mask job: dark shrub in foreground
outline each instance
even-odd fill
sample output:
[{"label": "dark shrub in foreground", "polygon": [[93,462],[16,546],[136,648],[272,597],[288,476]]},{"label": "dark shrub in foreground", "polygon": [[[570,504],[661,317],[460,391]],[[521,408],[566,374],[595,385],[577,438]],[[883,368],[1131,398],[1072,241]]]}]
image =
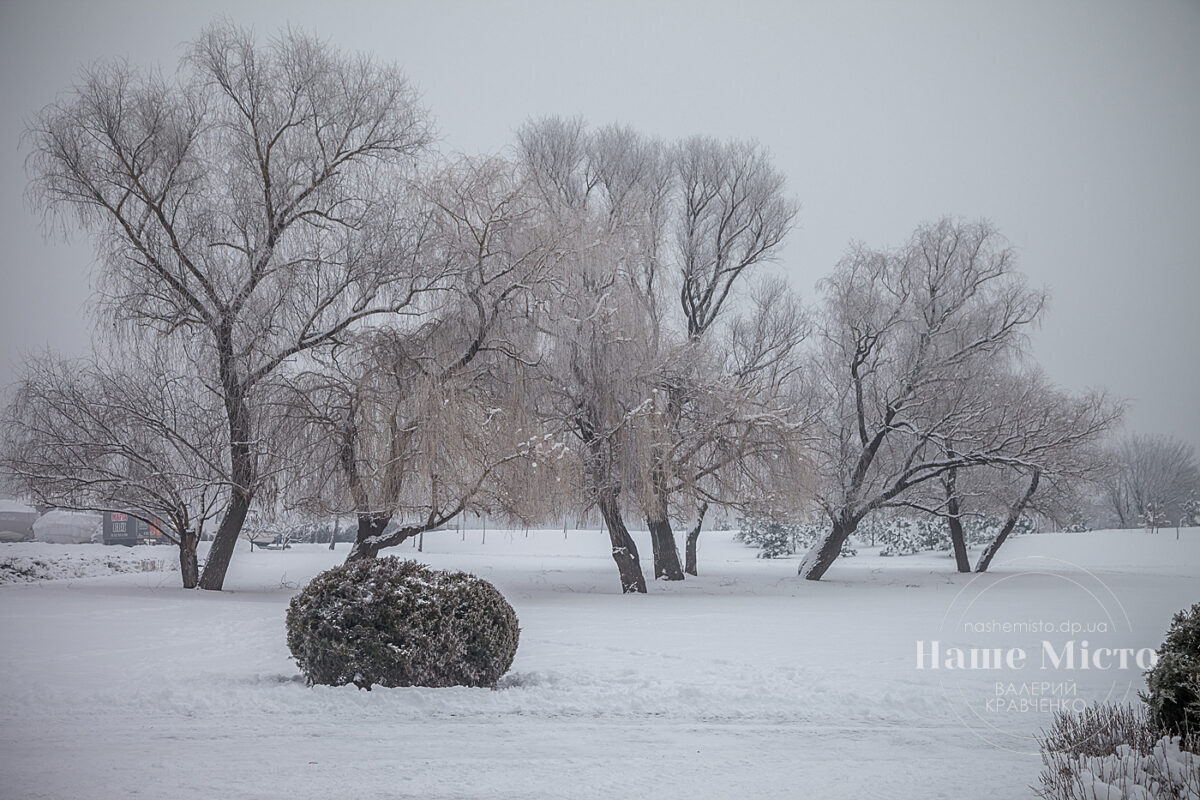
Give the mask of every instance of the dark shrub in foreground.
[{"label": "dark shrub in foreground", "polygon": [[1176,614],[1158,653],[1159,661],[1147,674],[1148,691],[1143,697],[1149,707],[1152,726],[1162,735],[1179,736],[1190,750],[1197,751],[1200,744],[1200,602]]},{"label": "dark shrub in foreground", "polygon": [[519,623],[511,606],[493,585],[468,573],[433,570],[419,563],[390,558],[360,560],[322,572],[291,601],[287,615],[287,640],[291,653],[310,684],[344,685],[350,682],[361,688],[412,686],[442,687],[459,685],[491,688],[510,666],[518,646]]}]

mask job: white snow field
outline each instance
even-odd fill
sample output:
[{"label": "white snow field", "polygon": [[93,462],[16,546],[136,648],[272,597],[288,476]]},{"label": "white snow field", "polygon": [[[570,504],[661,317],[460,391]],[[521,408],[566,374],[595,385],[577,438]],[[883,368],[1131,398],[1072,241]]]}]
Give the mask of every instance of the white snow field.
[{"label": "white snow field", "polygon": [[[701,541],[701,577],[677,583],[656,582],[646,596],[621,596],[605,535],[594,531],[500,531],[428,534],[421,554],[404,545],[393,553],[489,578],[509,597],[521,620],[522,640],[512,670],[497,690],[306,687],[284,645],[284,614],[288,598],[313,575],[345,557],[347,545],[237,553],[223,593],[184,591],[175,572],[141,572],[0,585],[0,798],[567,798],[1030,797],[1040,764],[1033,738],[1055,703],[1135,698],[1143,684],[1136,651],[1159,644],[1173,612],[1200,600],[1200,529],[1185,529],[1177,541],[1175,530],[1031,535],[1010,540],[986,576],[957,575],[943,553],[885,559],[869,548],[836,564],[819,584],[796,578],[797,559],[762,561],[728,533],[706,532]],[[0,559],[35,549],[48,559],[111,552],[100,545],[0,544]],[[945,670],[951,646],[974,651],[985,667],[990,648],[1013,660],[999,669]],[[649,537],[637,536],[649,572]]]}]

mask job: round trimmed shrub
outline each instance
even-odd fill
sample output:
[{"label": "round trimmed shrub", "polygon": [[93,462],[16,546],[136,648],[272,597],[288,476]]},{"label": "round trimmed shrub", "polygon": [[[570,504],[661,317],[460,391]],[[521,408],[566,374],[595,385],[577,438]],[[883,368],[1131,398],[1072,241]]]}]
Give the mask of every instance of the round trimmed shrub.
[{"label": "round trimmed shrub", "polygon": [[490,582],[466,573],[435,570],[414,561],[386,558],[360,560],[327,570],[314,578],[290,603],[287,615],[287,640],[290,652],[310,684],[400,687],[405,686],[445,687],[452,686],[493,687],[511,665],[518,645],[519,625],[513,608]]},{"label": "round trimmed shrub", "polygon": [[1175,615],[1159,652],[1155,667],[1147,672],[1148,691],[1143,697],[1149,708],[1152,722],[1157,730],[1164,734],[1181,737],[1185,745],[1194,750],[1200,742],[1200,602]]}]

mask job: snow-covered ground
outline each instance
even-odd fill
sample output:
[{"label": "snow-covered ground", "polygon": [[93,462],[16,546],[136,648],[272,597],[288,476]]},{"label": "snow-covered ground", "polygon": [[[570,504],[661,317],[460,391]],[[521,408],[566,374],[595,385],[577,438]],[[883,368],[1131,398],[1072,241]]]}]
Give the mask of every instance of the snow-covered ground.
[{"label": "snow-covered ground", "polygon": [[[7,798],[320,798],[805,797],[1028,797],[1040,765],[1032,737],[1049,716],[1029,704],[1133,696],[1142,684],[1138,667],[1038,670],[1044,640],[1053,648],[1157,647],[1173,612],[1200,599],[1200,529],[1152,534],[1131,531],[1027,536],[1009,542],[987,576],[957,575],[945,554],[883,559],[870,549],[838,562],[820,584],[798,580],[795,559],[763,561],[724,532],[703,534],[700,578],[653,585],[647,596],[621,596],[605,535],[592,531],[489,532],[427,534],[423,554],[403,546],[394,553],[487,577],[507,595],[521,619],[522,639],[512,671],[498,690],[308,688],[288,656],[282,627],[287,600],[311,576],[345,557],[346,545],[237,553],[223,593],[183,591],[174,572],[140,572],[0,586],[0,796]],[[942,657],[951,646],[1027,650],[1024,669],[976,670],[917,669],[918,644],[938,640]],[[101,558],[117,550],[96,545],[0,544],[0,557]],[[149,548],[168,563],[173,551]]]}]

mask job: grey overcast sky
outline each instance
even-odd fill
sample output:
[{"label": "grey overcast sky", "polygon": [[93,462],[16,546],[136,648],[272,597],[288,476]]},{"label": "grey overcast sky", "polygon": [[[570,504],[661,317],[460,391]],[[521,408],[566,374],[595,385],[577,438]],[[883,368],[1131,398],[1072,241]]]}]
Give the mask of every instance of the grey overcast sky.
[{"label": "grey overcast sky", "polygon": [[1200,1],[982,2],[560,2],[299,2],[120,0],[0,0],[0,385],[13,382],[22,354],[49,346],[72,355],[87,351],[90,250],[82,238],[68,244],[46,239],[22,196],[26,183],[20,137],[25,121],[71,82],[82,63],[115,56],[173,71],[183,43],[219,14],[267,35],[288,23],[316,32],[340,48],[365,51],[403,65],[437,118],[444,150],[500,150],[529,115],[581,114],[594,123],[620,122],[668,139],[694,133],[757,139],[770,148],[803,208],[780,265],[807,294],[853,239],[880,246],[901,243],[918,223],[947,214],[990,218],[1018,249],[1022,271],[1054,297],[1033,349],[1050,376],[1068,389],[1102,386],[1136,401],[1127,426],[1136,431],[1174,434],[1200,447]]}]

